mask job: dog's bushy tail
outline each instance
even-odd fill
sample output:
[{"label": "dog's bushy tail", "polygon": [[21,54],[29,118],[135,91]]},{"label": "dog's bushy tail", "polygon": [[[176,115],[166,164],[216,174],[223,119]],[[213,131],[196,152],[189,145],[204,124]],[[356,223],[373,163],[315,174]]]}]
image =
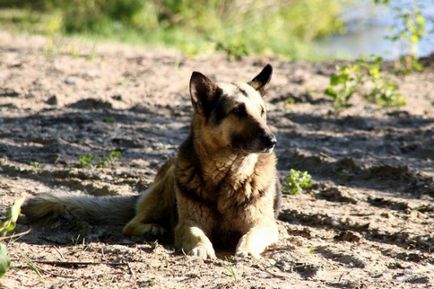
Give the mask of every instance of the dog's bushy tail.
[{"label": "dog's bushy tail", "polygon": [[39,223],[48,222],[60,218],[72,218],[82,220],[92,224],[106,224],[117,225],[124,224],[134,217],[135,211],[135,206],[138,196],[94,196],[83,194],[54,194],[42,193],[30,198],[26,200],[22,207],[22,213],[26,216],[26,220],[30,223]]}]

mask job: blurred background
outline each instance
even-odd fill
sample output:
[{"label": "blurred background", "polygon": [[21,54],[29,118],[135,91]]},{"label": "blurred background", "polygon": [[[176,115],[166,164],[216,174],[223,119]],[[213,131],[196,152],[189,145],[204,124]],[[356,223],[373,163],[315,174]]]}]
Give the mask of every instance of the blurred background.
[{"label": "blurred background", "polygon": [[222,51],[232,58],[238,58],[249,54],[279,55],[289,59],[302,59],[314,61],[333,59],[352,59],[371,54],[379,55],[386,59],[395,59],[404,54],[412,54],[418,56],[428,55],[434,51],[433,31],[434,13],[434,0],[428,0],[237,0],[231,1],[225,0],[74,0],[0,0],[0,29],[56,37],[66,35],[88,39],[94,41],[99,39],[121,41],[140,45],[173,47],[182,51],[187,55],[202,54],[217,51]]}]

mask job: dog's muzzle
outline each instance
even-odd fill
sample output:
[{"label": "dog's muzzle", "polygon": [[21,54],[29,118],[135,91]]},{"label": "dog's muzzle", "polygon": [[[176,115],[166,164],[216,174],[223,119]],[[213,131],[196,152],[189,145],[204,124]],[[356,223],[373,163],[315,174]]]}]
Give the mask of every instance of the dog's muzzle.
[{"label": "dog's muzzle", "polygon": [[272,151],[277,143],[277,141],[276,137],[272,134],[263,134],[262,136],[261,134],[260,140],[264,150],[264,152],[268,152]]}]

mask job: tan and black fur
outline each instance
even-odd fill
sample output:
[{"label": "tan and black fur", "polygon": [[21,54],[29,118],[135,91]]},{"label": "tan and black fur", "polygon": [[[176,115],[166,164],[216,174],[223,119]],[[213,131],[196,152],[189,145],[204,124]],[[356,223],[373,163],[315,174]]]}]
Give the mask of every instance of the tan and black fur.
[{"label": "tan and black fur", "polygon": [[265,87],[271,78],[272,68],[268,64],[253,80],[247,83],[215,83],[199,72],[193,72],[190,82],[190,92],[194,113],[192,118],[190,134],[180,147],[176,157],[166,162],[159,171],[154,182],[136,201],[131,199],[56,195],[38,195],[28,200],[22,210],[31,221],[37,221],[52,215],[70,214],[85,217],[89,222],[100,223],[119,223],[130,217],[131,205],[136,202],[135,216],[124,226],[123,231],[126,236],[152,234],[157,235],[169,230],[174,233],[175,245],[180,250],[202,258],[215,258],[214,246],[234,246],[237,255],[244,256],[251,255],[256,257],[279,238],[275,219],[280,205],[280,190],[276,168],[276,159],[273,149],[277,141],[266,123],[265,105],[262,96]]}]

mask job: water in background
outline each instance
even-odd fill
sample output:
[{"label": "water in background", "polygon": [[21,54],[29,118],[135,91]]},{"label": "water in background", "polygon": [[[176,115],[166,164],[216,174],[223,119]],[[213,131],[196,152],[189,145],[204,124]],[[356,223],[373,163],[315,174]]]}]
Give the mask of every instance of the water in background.
[{"label": "water in background", "polygon": [[[315,44],[315,48],[322,54],[331,58],[346,59],[353,59],[372,54],[379,55],[387,59],[395,59],[405,53],[402,43],[396,42],[392,42],[384,37],[391,34],[389,27],[396,27],[400,24],[400,20],[396,15],[390,5],[377,5],[373,4],[373,0],[354,0],[344,6],[341,17],[347,28],[347,32],[342,35],[336,35],[319,41]],[[419,45],[419,52],[420,56],[425,56],[434,52],[434,0],[391,0],[394,7],[410,7],[415,1],[421,8],[422,13],[426,20],[427,33]]]}]

